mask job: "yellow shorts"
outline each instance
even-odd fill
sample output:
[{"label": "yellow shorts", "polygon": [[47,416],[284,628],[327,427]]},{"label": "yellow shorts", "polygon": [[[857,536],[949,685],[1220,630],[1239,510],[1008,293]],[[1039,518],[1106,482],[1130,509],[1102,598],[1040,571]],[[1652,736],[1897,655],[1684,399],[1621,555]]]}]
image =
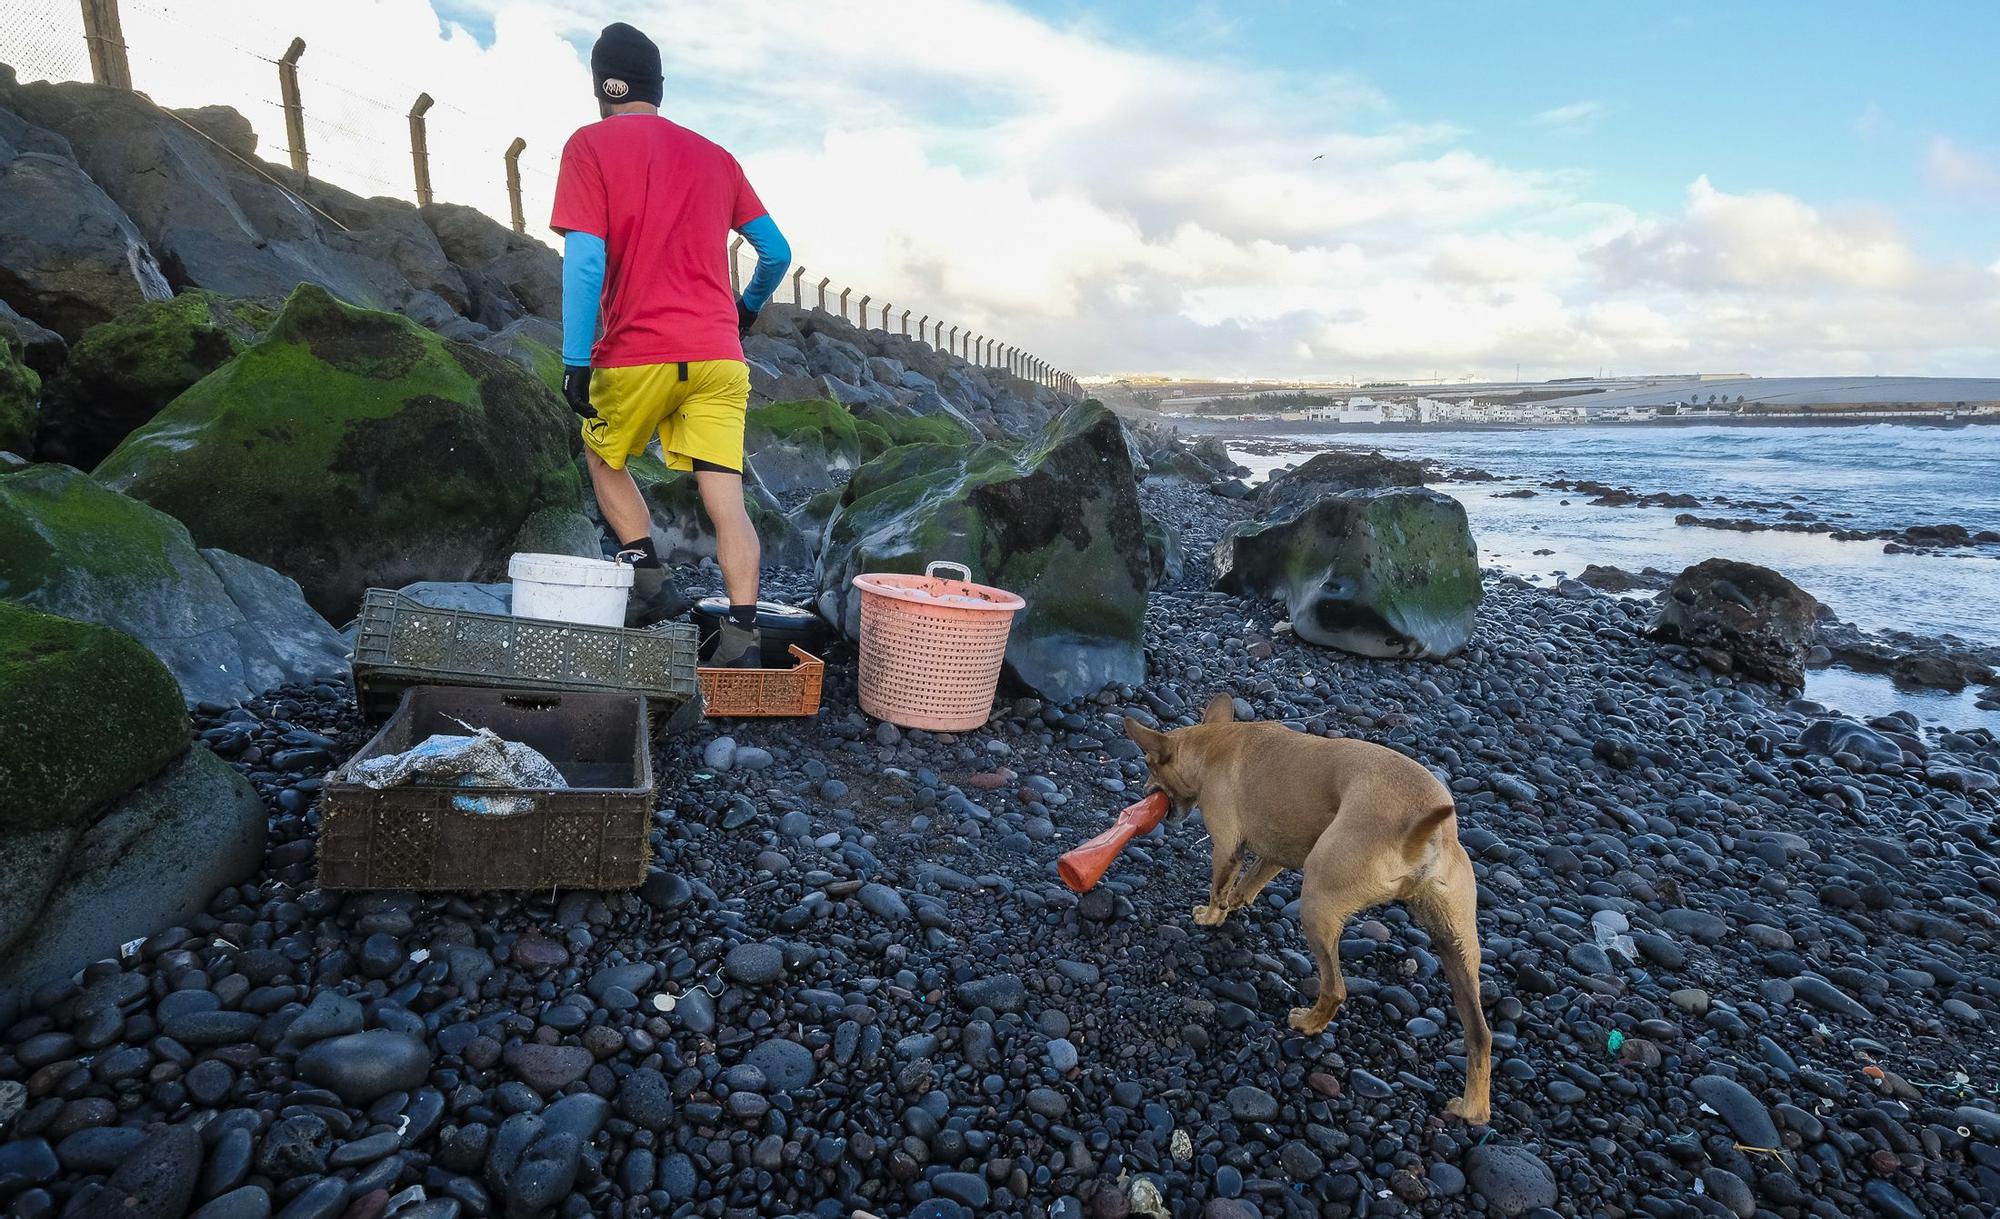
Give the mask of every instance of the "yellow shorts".
[{"label": "yellow shorts", "polygon": [[688,472],[696,459],[738,471],[743,468],[745,420],[750,383],[747,365],[739,360],[711,360],[595,369],[590,380],[590,399],[598,418],[582,420],[582,439],[610,468],[622,469],[630,457],[643,453],[656,430],[669,468]]}]

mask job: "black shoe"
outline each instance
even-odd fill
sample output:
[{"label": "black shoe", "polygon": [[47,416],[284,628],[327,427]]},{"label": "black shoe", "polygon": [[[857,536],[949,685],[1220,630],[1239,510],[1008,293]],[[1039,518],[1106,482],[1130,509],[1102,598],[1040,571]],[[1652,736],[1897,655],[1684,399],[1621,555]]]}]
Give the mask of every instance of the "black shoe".
[{"label": "black shoe", "polygon": [[757,627],[746,628],[726,620],[720,627],[715,648],[707,663],[709,667],[745,669],[763,668],[761,635]]},{"label": "black shoe", "polygon": [[683,616],[692,604],[662,565],[635,566],[633,586],[628,597],[624,626],[634,629]]}]

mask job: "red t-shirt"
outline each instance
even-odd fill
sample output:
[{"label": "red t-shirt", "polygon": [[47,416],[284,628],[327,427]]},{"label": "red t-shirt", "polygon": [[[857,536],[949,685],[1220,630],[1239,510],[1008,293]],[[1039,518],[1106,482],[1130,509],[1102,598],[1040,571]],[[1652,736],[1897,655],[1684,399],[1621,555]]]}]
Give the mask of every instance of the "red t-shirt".
[{"label": "red t-shirt", "polygon": [[593,349],[592,366],[613,367],[715,359],[742,360],[735,296],[730,283],[727,248],[729,232],[767,213],[734,158],[718,145],[664,118],[647,114],[615,115],[577,130],[564,147],[550,224],[559,232],[575,230],[603,237],[607,246],[600,335]]}]

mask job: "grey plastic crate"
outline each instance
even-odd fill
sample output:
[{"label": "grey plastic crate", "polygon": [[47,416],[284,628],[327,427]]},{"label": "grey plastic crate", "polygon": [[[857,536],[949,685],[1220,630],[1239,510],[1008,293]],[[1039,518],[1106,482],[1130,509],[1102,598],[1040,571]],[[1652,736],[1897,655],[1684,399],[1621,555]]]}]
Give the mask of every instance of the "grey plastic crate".
[{"label": "grey plastic crate", "polygon": [[424,605],[391,589],[371,589],[366,592],[358,622],[352,664],[356,693],[365,716],[377,722],[393,711],[403,691],[415,685],[450,685],[515,690],[605,691],[646,695],[654,717],[678,725],[682,708],[700,702],[696,667],[699,636],[691,623],[666,623],[644,630],[592,626]]}]

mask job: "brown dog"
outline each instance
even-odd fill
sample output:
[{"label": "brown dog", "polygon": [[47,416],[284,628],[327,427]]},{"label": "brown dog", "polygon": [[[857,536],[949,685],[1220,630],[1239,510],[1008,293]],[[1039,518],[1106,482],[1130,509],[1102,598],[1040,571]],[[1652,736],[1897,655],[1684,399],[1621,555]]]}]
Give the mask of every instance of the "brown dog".
[{"label": "brown dog", "polygon": [[1201,724],[1170,732],[1155,731],[1127,717],[1125,731],[1142,748],[1151,771],[1151,787],[1166,792],[1179,816],[1199,805],[1212,840],[1212,876],[1208,902],[1193,909],[1195,923],[1211,927],[1251,901],[1284,868],[1302,869],[1301,924],[1321,975],[1317,1003],[1290,1011],[1290,1026],[1310,1036],[1323,1031],[1347,995],[1338,956],[1341,933],[1350,916],[1391,899],[1403,902],[1431,937],[1465,1031],[1467,1077],[1464,1095],[1448,1104],[1448,1112],[1478,1125],[1488,1122],[1491,1037],[1480,1003],[1475,876],[1457,834],[1454,803],[1448,790],[1422,765],[1392,750],[1368,742],[1312,737],[1270,722],[1236,723],[1229,694],[1214,696]]}]

